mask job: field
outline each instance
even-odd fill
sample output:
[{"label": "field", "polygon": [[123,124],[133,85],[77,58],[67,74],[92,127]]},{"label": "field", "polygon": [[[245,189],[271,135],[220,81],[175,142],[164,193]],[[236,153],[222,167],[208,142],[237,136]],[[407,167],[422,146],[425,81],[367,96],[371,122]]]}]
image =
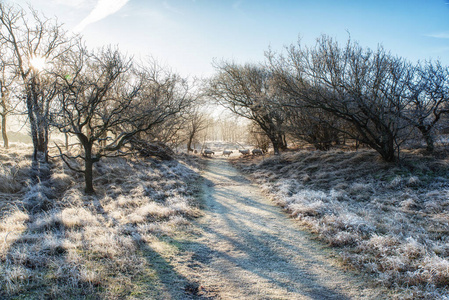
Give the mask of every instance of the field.
[{"label": "field", "polygon": [[370,150],[361,150],[356,152],[332,151],[327,152],[313,151],[287,152],[278,157],[274,156],[262,159],[242,158],[234,159],[234,163],[263,187],[264,191],[293,218],[319,237],[319,239],[338,249],[343,265],[371,274],[381,285],[397,289],[398,298],[416,299],[447,298],[449,281],[449,167],[447,159],[439,159],[422,155],[418,152],[406,152],[399,164],[391,164],[381,161],[376,153]]},{"label": "field", "polygon": [[[77,299],[120,299],[125,298],[174,299],[195,298],[198,294],[188,288],[198,286],[196,270],[189,265],[196,252],[185,253],[201,231],[194,219],[204,214],[200,198],[202,182],[200,174],[206,160],[192,155],[180,155],[173,161],[161,161],[136,157],[104,159],[94,169],[96,195],[85,196],[82,176],[70,170],[57,158],[52,158],[48,166],[31,163],[32,148],[25,144],[12,144],[11,150],[2,150],[0,161],[0,299],[72,298]],[[251,158],[233,155],[229,160],[262,187],[264,192],[302,226],[320,240],[337,250],[341,265],[368,274],[381,285],[393,290],[398,299],[447,299],[449,280],[449,162],[444,153],[437,158],[414,151],[404,152],[400,164],[384,163],[375,152],[370,150],[348,151],[333,150],[325,152],[317,151],[286,152],[279,156]]]},{"label": "field", "polygon": [[184,279],[180,277],[169,263],[170,257],[176,256],[177,249],[164,241],[164,237],[182,234],[188,236],[190,220],[200,215],[197,199],[200,163],[198,159],[181,155],[178,160],[162,162],[150,159],[130,158],[107,159],[98,163],[95,169],[96,196],[86,196],[83,192],[83,178],[65,167],[59,159],[52,159],[48,169],[41,167],[39,172],[49,175],[39,182],[35,182],[37,166],[32,164],[31,155],[33,149],[24,144],[13,144],[10,150],[2,150],[0,173],[0,279],[0,299],[16,299],[69,298],[73,299],[174,298],[183,294]]}]

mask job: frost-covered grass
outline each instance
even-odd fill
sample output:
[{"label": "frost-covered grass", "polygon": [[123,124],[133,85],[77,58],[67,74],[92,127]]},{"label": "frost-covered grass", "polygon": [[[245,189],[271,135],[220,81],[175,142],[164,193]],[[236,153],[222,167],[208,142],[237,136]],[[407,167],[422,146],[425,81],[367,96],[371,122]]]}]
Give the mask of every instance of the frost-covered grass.
[{"label": "frost-covered grass", "polygon": [[53,299],[85,298],[89,299],[106,298],[117,299],[160,295],[156,289],[167,290],[166,279],[162,278],[164,272],[170,275],[165,269],[158,273],[155,262],[165,268],[169,265],[153,248],[161,243],[161,238],[189,231],[189,225],[192,218],[201,215],[195,198],[200,189],[196,183],[200,179],[197,173],[199,166],[196,158],[184,156],[172,161],[164,162],[134,158],[104,159],[94,169],[96,196],[87,196],[83,193],[84,185],[82,176],[69,170],[57,158],[53,159],[48,167],[42,166],[49,175],[44,181],[31,180],[37,171],[32,165],[29,146],[19,145],[2,151],[0,158],[0,298]]},{"label": "frost-covered grass", "polygon": [[238,159],[233,161],[253,177],[273,199],[293,217],[316,234],[322,240],[339,249],[344,263],[371,274],[382,284],[398,290],[398,299],[438,299],[448,297],[449,275],[449,161],[420,155],[412,152],[404,153],[402,162],[398,165],[382,162],[374,151],[362,150],[357,152],[329,151],[330,152],[308,151],[292,152],[262,160]]}]

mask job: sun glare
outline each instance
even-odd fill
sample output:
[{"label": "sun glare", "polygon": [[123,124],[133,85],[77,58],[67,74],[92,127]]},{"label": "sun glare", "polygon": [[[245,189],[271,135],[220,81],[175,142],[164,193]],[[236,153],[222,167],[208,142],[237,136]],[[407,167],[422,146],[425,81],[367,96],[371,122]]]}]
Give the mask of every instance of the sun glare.
[{"label": "sun glare", "polygon": [[46,59],[43,57],[41,57],[35,56],[31,58],[30,63],[33,68],[38,71],[39,71],[43,70],[46,64]]}]

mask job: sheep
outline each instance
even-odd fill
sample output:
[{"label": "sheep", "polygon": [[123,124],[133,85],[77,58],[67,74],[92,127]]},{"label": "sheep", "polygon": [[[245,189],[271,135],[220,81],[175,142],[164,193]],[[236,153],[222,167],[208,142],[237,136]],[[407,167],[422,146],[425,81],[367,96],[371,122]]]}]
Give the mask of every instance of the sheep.
[{"label": "sheep", "polygon": [[222,155],[224,156],[227,155],[229,157],[233,152],[234,151],[228,150],[224,150]]},{"label": "sheep", "polygon": [[202,154],[207,157],[208,156],[214,155],[215,154],[214,151],[207,149],[205,149]]},{"label": "sheep", "polygon": [[239,152],[243,155],[249,155],[250,153],[249,149],[242,149],[244,150],[239,150]]},{"label": "sheep", "polygon": [[263,155],[263,151],[260,149],[253,149],[252,151],[252,155],[254,156],[259,155]]}]

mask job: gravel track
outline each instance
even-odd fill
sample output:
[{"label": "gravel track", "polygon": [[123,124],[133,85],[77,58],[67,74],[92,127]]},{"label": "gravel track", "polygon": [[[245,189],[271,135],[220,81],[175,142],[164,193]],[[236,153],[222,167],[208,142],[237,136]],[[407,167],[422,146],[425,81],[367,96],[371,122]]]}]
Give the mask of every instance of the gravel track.
[{"label": "gravel track", "polygon": [[184,276],[198,283],[193,293],[194,298],[227,299],[382,299],[388,298],[383,290],[371,287],[367,283],[368,278],[363,278],[343,269],[332,256],[333,252],[321,244],[313,240],[311,235],[303,231],[277,207],[261,193],[260,189],[243,176],[223,158],[214,158],[209,160],[208,165],[203,175],[205,179],[203,185],[205,208],[205,216],[199,220],[199,237],[189,245],[190,259],[188,267],[183,269]]}]

